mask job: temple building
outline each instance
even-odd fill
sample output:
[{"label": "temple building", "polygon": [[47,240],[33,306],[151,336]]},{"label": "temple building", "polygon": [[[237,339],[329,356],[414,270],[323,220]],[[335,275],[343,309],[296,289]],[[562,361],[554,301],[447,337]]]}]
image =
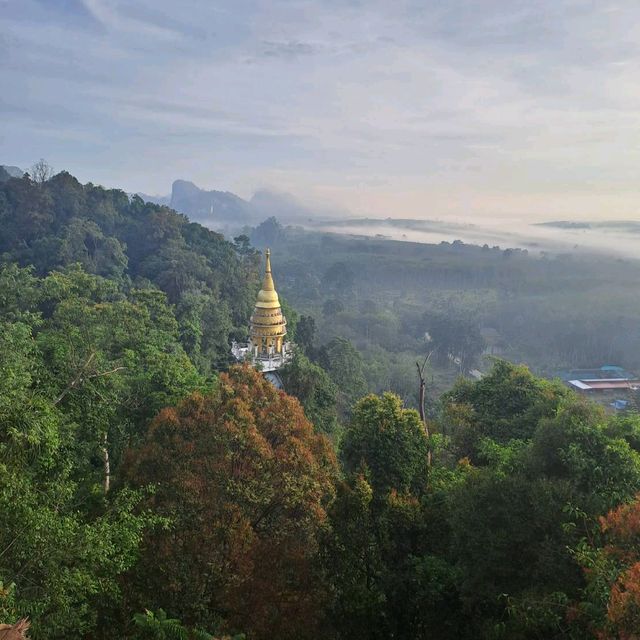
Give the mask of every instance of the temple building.
[{"label": "temple building", "polygon": [[240,361],[250,360],[254,365],[258,365],[265,373],[275,371],[290,359],[289,345],[286,341],[286,319],[283,314],[275,287],[271,271],[270,250],[267,248],[264,279],[250,320],[249,343],[243,343],[232,342],[232,352],[235,358]]}]

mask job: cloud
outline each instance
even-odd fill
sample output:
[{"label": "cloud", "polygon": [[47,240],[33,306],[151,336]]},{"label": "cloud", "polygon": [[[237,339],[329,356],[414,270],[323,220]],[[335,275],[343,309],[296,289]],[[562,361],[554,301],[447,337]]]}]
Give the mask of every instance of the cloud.
[{"label": "cloud", "polygon": [[88,180],[106,182],[133,191],[164,192],[178,173],[210,188],[236,189],[248,197],[256,187],[266,185],[365,214],[416,216],[438,213],[469,217],[523,211],[543,219],[579,206],[575,214],[610,215],[621,208],[633,215],[640,147],[640,6],[630,0],[539,0],[453,0],[447,3],[419,0],[322,1],[240,0],[212,3],[195,0],[63,0],[59,2],[4,0],[0,17],[3,57],[0,84],[11,89],[0,102],[3,121],[0,137],[8,163],[28,166],[41,155]]},{"label": "cloud", "polygon": [[287,59],[295,59],[300,57],[313,55],[321,49],[312,43],[295,41],[279,42],[274,42],[266,41],[262,43],[262,55],[266,57],[282,58]]}]

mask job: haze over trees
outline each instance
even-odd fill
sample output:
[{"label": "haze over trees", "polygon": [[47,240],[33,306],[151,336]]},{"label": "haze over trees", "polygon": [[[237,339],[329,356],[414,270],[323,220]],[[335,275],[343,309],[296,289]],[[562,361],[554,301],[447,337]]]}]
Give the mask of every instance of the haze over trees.
[{"label": "haze over trees", "polygon": [[[382,242],[296,234],[269,220],[261,232],[282,234],[274,268],[297,351],[282,373],[285,391],[274,388],[257,370],[229,362],[229,341],[244,334],[255,296],[260,256],[245,233],[231,242],[165,207],[75,180],[65,172],[41,181],[11,177],[0,184],[0,623],[12,624],[28,616],[32,640],[202,638],[379,640],[634,639],[640,626],[640,416],[636,413],[612,414],[518,364],[480,361],[488,322],[510,343],[519,336],[516,328],[547,327],[552,302],[580,277],[570,263],[466,247],[406,247],[407,254],[396,255]],[[418,385],[414,362],[433,349],[434,369],[428,369],[428,431],[415,408]],[[617,338],[590,337],[581,356],[573,343],[562,352],[567,362],[617,348]],[[518,349],[554,344],[561,334],[554,323],[552,334],[522,334]],[[486,369],[481,380],[453,379],[473,365]],[[635,311],[631,299],[614,322],[624,325]],[[449,385],[437,398],[430,375]],[[622,277],[630,265],[607,267]],[[550,284],[549,275],[561,272],[566,280]],[[621,337],[626,347],[634,344],[634,333]]]},{"label": "haze over trees", "polygon": [[[461,374],[475,369],[486,371],[493,355],[528,364],[535,372],[551,378],[569,370],[615,364],[634,372],[640,369],[640,330],[637,321],[640,311],[636,282],[640,275],[639,262],[614,256],[546,254],[445,242],[435,245],[326,233],[281,226],[278,234],[270,238],[272,250],[279,256],[274,267],[280,290],[302,315],[311,315],[315,321],[315,344],[319,349],[335,337],[350,340],[363,360],[368,391],[393,390],[412,406],[418,407],[415,364],[431,352],[427,393],[431,405]],[[264,246],[260,235],[247,230],[258,247]]]}]

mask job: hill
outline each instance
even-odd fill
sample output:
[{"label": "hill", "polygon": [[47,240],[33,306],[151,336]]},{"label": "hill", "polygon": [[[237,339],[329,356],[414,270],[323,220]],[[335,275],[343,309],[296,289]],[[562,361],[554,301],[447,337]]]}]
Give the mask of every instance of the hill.
[{"label": "hill", "polygon": [[0,165],[0,182],[4,182],[10,178],[20,178],[24,175],[24,171],[19,168],[15,166],[5,165]]},{"label": "hill", "polygon": [[62,172],[40,185],[28,178],[10,179],[0,184],[0,221],[3,231],[0,241],[0,253],[4,262],[12,261],[22,266],[32,265],[39,276],[78,263],[88,272],[114,280],[123,290],[133,287],[156,287],[163,291],[174,308],[180,328],[181,340],[189,355],[204,373],[228,364],[228,346],[232,337],[242,337],[251,311],[257,280],[257,254],[250,252],[240,256],[235,246],[223,237],[167,207],[145,202],[138,196],[129,197],[124,191],[81,183],[67,172]]},{"label": "hill", "polygon": [[241,226],[252,221],[253,217],[251,207],[249,203],[233,193],[213,190],[208,191],[198,188],[194,183],[183,180],[177,180],[173,182],[170,206],[174,209],[188,215],[192,219],[209,225],[221,226],[231,224]]},{"label": "hill", "polygon": [[140,192],[136,194],[146,201],[161,205],[166,205],[196,221],[210,228],[234,234],[247,225],[254,224],[272,216],[288,222],[300,222],[335,216],[339,212],[318,207],[312,207],[302,203],[290,194],[267,189],[258,189],[248,201],[229,191],[209,190],[202,189],[189,180],[174,180],[171,195],[150,195]]}]

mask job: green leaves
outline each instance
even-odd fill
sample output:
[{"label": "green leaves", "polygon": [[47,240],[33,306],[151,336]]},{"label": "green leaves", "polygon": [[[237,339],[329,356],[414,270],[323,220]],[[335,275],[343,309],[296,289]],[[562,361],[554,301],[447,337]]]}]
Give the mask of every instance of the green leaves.
[{"label": "green leaves", "polygon": [[[7,181],[0,184],[0,221],[3,231],[0,237],[0,252],[6,262],[14,261],[24,266],[32,266],[41,276],[55,270],[60,271],[48,279],[45,295],[49,300],[75,295],[91,299],[113,300],[110,296],[123,296],[118,290],[136,286],[148,287],[151,283],[163,291],[176,308],[184,347],[204,375],[228,363],[229,342],[233,334],[245,330],[254,300],[257,271],[256,255],[242,244],[237,247],[215,233],[166,208],[143,202],[137,195],[130,199],[123,191],[103,189],[90,184],[82,185],[65,171],[38,185],[28,179]],[[28,286],[29,272],[18,273],[15,269],[0,281],[0,307],[8,312],[19,313],[32,309],[34,301],[26,298],[18,300],[11,288],[33,289]],[[91,275],[100,275],[106,279],[94,279]]]},{"label": "green leaves", "polygon": [[48,483],[34,483],[23,474],[4,472],[0,486],[0,509],[3,525],[0,532],[0,573],[3,579],[15,585],[15,594],[12,607],[17,617],[29,617],[33,624],[32,635],[34,639],[50,637],[72,637],[95,629],[100,613],[117,603],[120,592],[117,577],[133,565],[143,529],[155,521],[150,515],[133,515],[133,509],[140,499],[140,494],[128,493],[117,496],[105,506],[103,513],[91,516],[80,511],[74,497],[74,483],[63,475]]},{"label": "green leaves", "polygon": [[468,457],[477,462],[478,448],[481,438],[488,437],[503,444],[513,439],[527,440],[531,438],[541,418],[554,416],[561,401],[570,394],[568,390],[557,383],[535,378],[526,367],[498,360],[490,372],[476,383],[461,379],[452,390],[444,394],[441,400],[442,406],[441,421],[443,430],[452,437],[459,458]]},{"label": "green leaves", "polygon": [[[169,618],[163,609],[159,609],[155,612],[147,610],[142,614],[139,613],[134,615],[133,620],[135,625],[139,631],[139,640],[214,640],[213,636],[206,632],[198,629],[189,629],[183,625],[178,619]],[[242,640],[242,637],[237,636],[238,640]]]},{"label": "green leaves", "polygon": [[318,431],[336,436],[338,428],[337,410],[336,406],[338,390],[325,370],[310,361],[306,356],[296,349],[291,361],[279,370],[284,386],[288,393],[298,398],[303,406],[307,416]]},{"label": "green leaves", "polygon": [[391,393],[386,393],[379,397],[372,395],[365,397],[355,405],[351,421],[345,432],[341,448],[346,470],[352,473],[364,468],[369,469],[373,486],[383,494],[393,489],[402,492],[409,490],[419,493],[425,487],[427,478],[427,448],[428,444],[423,425],[417,412],[413,410],[404,409],[399,398]]},{"label": "green leaves", "polygon": [[[157,517],[136,510],[143,494],[121,489],[104,496],[107,475],[117,477],[123,449],[139,439],[153,413],[199,385],[201,380],[177,340],[177,325],[160,292],[135,292],[128,301],[112,284],[75,268],[40,279],[10,266],[0,270],[0,296],[4,290],[5,308],[0,308],[0,561],[0,580],[13,585],[11,606],[16,616],[27,616],[33,621],[33,638],[76,636],[94,630],[102,613],[116,607],[120,598],[119,577],[135,563],[144,528],[161,523]],[[20,287],[10,295],[7,291],[10,285]]]}]

